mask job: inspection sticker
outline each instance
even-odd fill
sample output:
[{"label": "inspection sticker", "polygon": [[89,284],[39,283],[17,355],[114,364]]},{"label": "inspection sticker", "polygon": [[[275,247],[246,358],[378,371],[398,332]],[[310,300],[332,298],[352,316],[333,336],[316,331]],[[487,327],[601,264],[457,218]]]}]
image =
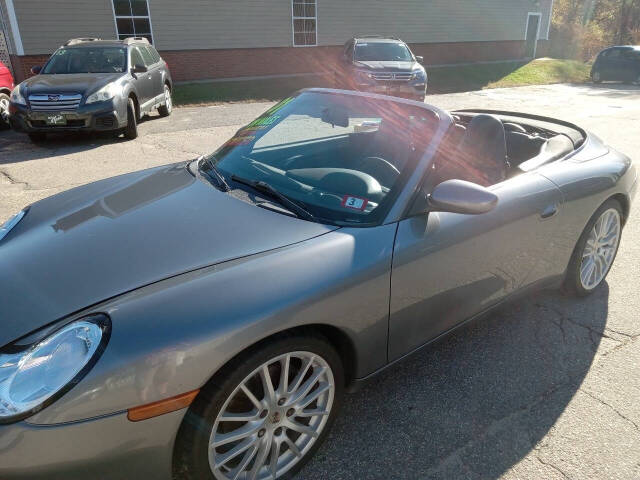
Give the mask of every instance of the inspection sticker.
[{"label": "inspection sticker", "polygon": [[342,200],[341,206],[361,211],[364,210],[368,202],[368,200],[364,198],[350,195],[345,195]]}]

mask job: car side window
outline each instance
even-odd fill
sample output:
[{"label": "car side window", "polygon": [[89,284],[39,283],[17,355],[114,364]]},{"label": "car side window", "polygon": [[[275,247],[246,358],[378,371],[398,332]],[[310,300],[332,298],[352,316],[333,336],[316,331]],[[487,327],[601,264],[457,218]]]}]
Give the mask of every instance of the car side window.
[{"label": "car side window", "polygon": [[609,59],[616,59],[620,58],[621,54],[621,51],[617,49],[613,49],[615,50],[611,50],[608,56]]},{"label": "car side window", "polygon": [[156,49],[152,46],[147,46],[147,48],[149,51],[155,63],[159,62],[161,59],[160,55],[159,54]]},{"label": "car side window", "polygon": [[145,63],[141,54],[138,48],[136,47],[135,47],[131,49],[131,65],[132,67],[138,65],[145,65]]},{"label": "car side window", "polygon": [[139,47],[139,48],[143,58],[145,66],[149,67],[155,64],[157,62],[155,62],[153,57],[149,50],[146,46]]}]

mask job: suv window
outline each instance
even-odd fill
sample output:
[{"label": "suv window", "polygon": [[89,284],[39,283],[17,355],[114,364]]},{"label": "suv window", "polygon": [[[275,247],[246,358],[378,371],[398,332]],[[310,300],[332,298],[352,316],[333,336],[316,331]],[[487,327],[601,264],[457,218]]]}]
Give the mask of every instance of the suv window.
[{"label": "suv window", "polygon": [[413,61],[413,57],[407,46],[402,43],[380,42],[364,42],[356,44],[354,58],[358,61]]},{"label": "suv window", "polygon": [[144,60],[145,65],[148,67],[152,66],[155,62],[152,55],[149,50],[146,46],[141,46],[139,47],[138,47],[142,56]]},{"label": "suv window", "polygon": [[126,67],[126,49],[121,47],[79,47],[77,48],[62,48],[57,50],[48,61],[41,73],[44,74],[67,74],[90,73],[120,73],[125,71]]},{"label": "suv window", "polygon": [[141,65],[145,65],[142,55],[138,48],[139,47],[133,47],[131,50],[131,64],[132,66]]}]

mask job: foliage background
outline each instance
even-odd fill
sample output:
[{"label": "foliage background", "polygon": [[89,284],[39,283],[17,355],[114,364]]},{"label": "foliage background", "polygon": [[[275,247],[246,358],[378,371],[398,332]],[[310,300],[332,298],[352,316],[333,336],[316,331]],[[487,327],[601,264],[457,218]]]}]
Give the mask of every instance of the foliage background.
[{"label": "foliage background", "polygon": [[550,56],[558,58],[571,58],[586,61],[592,60],[597,53],[604,48],[611,45],[640,44],[640,0],[555,0],[550,37]]}]

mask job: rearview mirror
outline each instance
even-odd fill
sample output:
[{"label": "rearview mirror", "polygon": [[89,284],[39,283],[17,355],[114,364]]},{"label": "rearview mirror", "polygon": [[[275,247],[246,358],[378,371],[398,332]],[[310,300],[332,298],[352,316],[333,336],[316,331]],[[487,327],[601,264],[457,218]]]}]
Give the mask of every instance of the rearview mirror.
[{"label": "rearview mirror", "polygon": [[38,66],[33,66],[30,70],[32,74],[36,75],[40,73],[42,69],[42,66],[36,65]]},{"label": "rearview mirror", "polygon": [[466,214],[482,214],[490,211],[498,204],[498,197],[494,194],[484,187],[473,183],[461,180],[447,180],[437,185],[427,197],[429,211],[433,211],[448,212]]},{"label": "rearview mirror", "polygon": [[137,65],[134,65],[131,71],[135,74],[136,73],[144,73],[148,71],[147,67],[143,65],[139,64],[135,64]]},{"label": "rearview mirror", "polygon": [[415,56],[417,62],[421,64],[423,64],[424,60],[424,57],[422,56]]},{"label": "rearview mirror", "polygon": [[322,122],[330,124],[334,127],[336,126],[345,127],[345,128],[349,126],[349,117],[348,113],[345,109],[338,107],[333,107],[331,108],[326,108],[322,110],[321,119]]}]

